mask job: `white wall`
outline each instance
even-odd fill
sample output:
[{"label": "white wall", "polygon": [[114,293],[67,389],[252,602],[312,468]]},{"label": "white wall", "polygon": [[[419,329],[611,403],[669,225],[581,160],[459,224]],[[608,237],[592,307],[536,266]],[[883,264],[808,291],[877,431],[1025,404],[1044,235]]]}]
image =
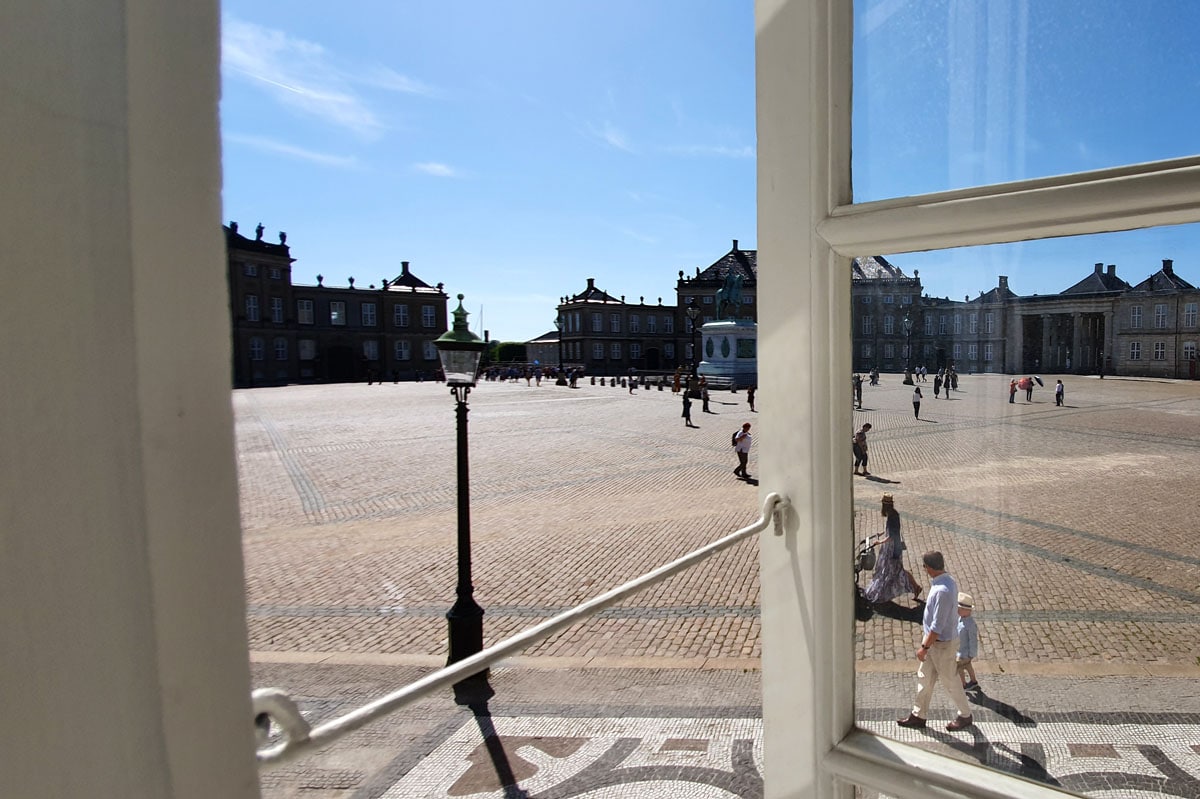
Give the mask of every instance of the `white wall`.
[{"label": "white wall", "polygon": [[0,213],[5,310],[0,319],[3,411],[0,415],[0,703],[0,779],[5,797],[257,797],[252,751],[239,526],[229,397],[228,330],[220,220],[220,172],[217,121],[219,8],[213,0],[171,4],[141,0],[7,0],[0,9]]}]

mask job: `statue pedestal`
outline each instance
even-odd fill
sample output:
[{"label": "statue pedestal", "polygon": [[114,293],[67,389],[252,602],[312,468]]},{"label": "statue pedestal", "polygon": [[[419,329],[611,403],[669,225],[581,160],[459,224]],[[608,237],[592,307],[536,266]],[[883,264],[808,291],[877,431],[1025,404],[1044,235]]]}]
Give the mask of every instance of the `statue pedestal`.
[{"label": "statue pedestal", "polygon": [[711,384],[722,386],[729,385],[735,388],[757,385],[756,323],[748,320],[722,320],[705,324],[700,327],[702,360],[697,369],[697,374],[706,377]]}]

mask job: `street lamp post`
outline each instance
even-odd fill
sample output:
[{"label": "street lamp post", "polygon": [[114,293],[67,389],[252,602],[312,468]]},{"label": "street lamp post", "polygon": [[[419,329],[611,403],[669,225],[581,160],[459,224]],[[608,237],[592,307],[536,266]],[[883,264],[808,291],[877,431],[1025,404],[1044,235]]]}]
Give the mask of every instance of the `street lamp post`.
[{"label": "street lamp post", "polygon": [[[474,599],[472,575],[467,424],[468,405],[467,398],[472,387],[476,385],[478,370],[485,343],[468,329],[466,318],[468,314],[462,303],[464,296],[459,294],[452,328],[435,341],[446,382],[456,400],[457,436],[457,497],[458,505],[457,558],[458,573],[455,603],[447,613],[449,636],[449,665],[483,651],[483,610]],[[456,684],[456,689],[481,687],[487,680],[486,669]]]},{"label": "street lamp post", "polygon": [[564,317],[560,314],[554,321],[555,326],[558,333],[558,353],[559,357],[558,366],[558,375],[556,381],[556,385],[567,385],[567,381],[565,376],[563,350],[562,330],[564,322]]},{"label": "street lamp post", "polygon": [[696,322],[700,313],[699,309],[694,303],[694,298],[689,298],[689,303],[685,311],[686,314],[691,323],[691,331],[692,343],[691,347],[692,355],[692,364],[691,375],[693,378],[697,377],[697,366],[698,362],[697,358],[696,341]]},{"label": "street lamp post", "polygon": [[906,347],[905,345],[906,359],[905,376],[903,382],[906,385],[912,385],[913,381],[911,369],[911,335],[913,324],[912,320],[906,312],[901,322],[902,328],[905,335]]}]

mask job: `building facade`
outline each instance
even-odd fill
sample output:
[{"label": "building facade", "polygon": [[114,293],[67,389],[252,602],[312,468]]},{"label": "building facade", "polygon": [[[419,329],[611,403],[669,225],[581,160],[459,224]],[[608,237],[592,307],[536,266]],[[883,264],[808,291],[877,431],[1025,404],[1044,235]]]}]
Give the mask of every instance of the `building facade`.
[{"label": "building facade", "polygon": [[264,241],[261,223],[253,240],[239,233],[236,221],[224,227],[227,256],[233,357],[232,380],[235,387],[372,380],[408,380],[436,375],[440,365],[433,341],[447,330],[447,296],[441,283],[431,287],[412,273],[404,260],[398,277],[364,289],[356,288],[353,276],[343,288],[326,286],[320,274],[317,285],[294,285],[291,280],[291,257],[285,233],[278,233],[279,244]]},{"label": "building facade", "polygon": [[647,304],[643,296],[635,303],[627,302],[624,296],[617,298],[596,287],[594,278],[588,278],[585,290],[574,295],[562,297],[557,308],[562,340],[563,358],[565,366],[584,369],[585,373],[600,376],[625,374],[630,368],[642,371],[671,371],[684,365],[682,346],[688,342],[688,336],[680,332],[678,307],[664,304],[659,297],[656,304]]}]

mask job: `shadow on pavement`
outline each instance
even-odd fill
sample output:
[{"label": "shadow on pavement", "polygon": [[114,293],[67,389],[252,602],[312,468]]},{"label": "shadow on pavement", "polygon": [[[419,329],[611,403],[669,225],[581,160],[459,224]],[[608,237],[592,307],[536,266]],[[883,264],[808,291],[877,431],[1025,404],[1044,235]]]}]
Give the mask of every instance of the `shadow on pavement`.
[{"label": "shadow on pavement", "polygon": [[910,608],[904,607],[893,602],[890,601],[876,604],[872,607],[877,614],[890,618],[917,623],[923,623],[924,603],[922,602],[917,606]]},{"label": "shadow on pavement", "polygon": [[975,704],[988,709],[1009,720],[1018,726],[1029,727],[1037,727],[1037,722],[1013,706],[995,699],[986,696],[980,688],[967,694],[969,701]]}]

